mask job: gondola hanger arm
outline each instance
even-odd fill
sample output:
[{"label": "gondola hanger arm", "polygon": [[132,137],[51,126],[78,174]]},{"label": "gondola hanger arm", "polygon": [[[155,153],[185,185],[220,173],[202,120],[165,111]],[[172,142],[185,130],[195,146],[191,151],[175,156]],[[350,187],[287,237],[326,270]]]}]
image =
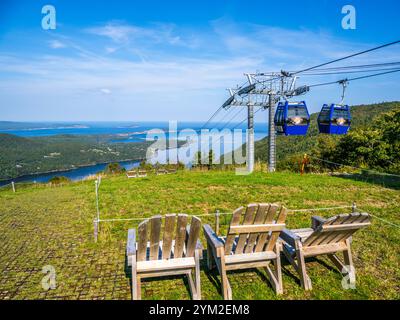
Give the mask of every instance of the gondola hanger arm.
[{"label": "gondola hanger arm", "polygon": [[342,93],[341,100],[339,104],[339,105],[343,105],[345,97],[346,89],[349,82],[348,79],[343,79],[338,82],[341,86],[342,84]]}]

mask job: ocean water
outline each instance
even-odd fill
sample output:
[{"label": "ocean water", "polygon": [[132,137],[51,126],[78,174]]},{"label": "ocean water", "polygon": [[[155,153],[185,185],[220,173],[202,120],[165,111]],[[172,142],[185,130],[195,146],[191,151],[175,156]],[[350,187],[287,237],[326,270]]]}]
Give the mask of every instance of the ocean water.
[{"label": "ocean water", "polygon": [[[13,181],[18,184],[19,183],[46,183],[52,178],[56,176],[63,176],[68,178],[73,181],[79,181],[96,174],[101,171],[105,169],[107,165],[105,162],[100,164],[80,167],[75,169],[62,171],[53,172],[38,174],[27,175],[23,176],[13,179],[0,181],[0,187],[5,186],[9,184]],[[128,170],[139,166],[140,161],[123,161],[119,162],[121,166]]]},{"label": "ocean water", "polygon": [[[64,122],[62,123],[39,123],[36,127],[30,123],[26,128],[13,129],[12,127],[5,129],[0,129],[0,133],[5,133],[12,134],[23,137],[35,137],[57,135],[63,134],[82,135],[118,135],[122,138],[126,137],[126,139],[120,139],[114,142],[135,142],[145,140],[148,131],[158,129],[164,130],[167,134],[171,133],[170,127],[168,122],[83,122]],[[204,123],[202,122],[177,122],[176,130],[182,134],[189,129],[199,133]],[[266,136],[268,132],[267,125],[262,123],[255,123],[255,139],[257,140]],[[220,130],[224,128],[224,123],[211,123],[204,129],[216,129]],[[246,130],[246,123],[242,123],[237,129]],[[238,124],[233,123],[226,128],[230,129]]]},{"label": "ocean water", "polygon": [[[129,122],[64,122],[62,123],[41,123],[36,126],[31,123],[25,128],[20,125],[18,129],[11,128],[0,130],[0,133],[6,133],[28,138],[33,137],[47,136],[64,134],[79,135],[117,135],[118,139],[111,140],[110,142],[121,143],[132,143],[145,141],[149,132],[155,132],[162,129],[165,134],[164,138],[192,141],[187,146],[171,152],[171,154],[177,154],[183,158],[186,154],[190,153],[190,148],[203,127],[203,123],[197,122],[179,122],[171,124],[167,122],[141,122],[137,123]],[[95,165],[81,167],[71,170],[52,173],[47,173],[25,176],[13,180],[16,182],[48,182],[53,176],[65,176],[75,181],[83,179],[104,169],[107,164],[97,164]],[[218,157],[237,148],[246,141],[246,123],[240,125],[237,129],[242,129],[241,140],[233,142],[227,141],[221,141],[220,148],[213,149],[215,156]],[[261,139],[268,135],[268,131],[267,124],[255,123],[254,128],[256,141]],[[211,123],[204,129],[216,129],[220,130],[224,129],[224,124]],[[127,169],[140,165],[138,161],[119,163]],[[158,154],[157,159],[153,161],[165,162],[168,155],[162,155]],[[0,186],[8,183],[11,181],[0,181]],[[229,129],[237,124],[231,124]]]}]

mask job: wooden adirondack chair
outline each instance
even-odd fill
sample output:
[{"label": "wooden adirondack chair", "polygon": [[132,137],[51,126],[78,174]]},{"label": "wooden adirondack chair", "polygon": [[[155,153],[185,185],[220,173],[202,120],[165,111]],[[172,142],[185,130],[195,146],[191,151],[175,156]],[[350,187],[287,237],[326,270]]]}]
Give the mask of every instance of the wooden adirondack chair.
[{"label": "wooden adirondack chair", "polygon": [[[247,208],[241,207],[234,211],[230,225],[226,237],[218,237],[209,225],[204,225],[203,227],[207,241],[208,268],[212,269],[214,260],[221,276],[222,291],[224,299],[232,300],[232,291],[227,276],[227,271],[250,268],[264,267],[272,285],[278,295],[283,292],[280,258],[280,245],[277,241],[280,233],[285,227],[286,212],[286,208],[279,209],[278,205],[260,203],[262,204],[249,204]],[[271,270],[270,265],[273,261],[275,271]],[[276,222],[274,219],[277,214]]]},{"label": "wooden adirondack chair", "polygon": [[169,172],[165,169],[161,168],[160,169],[156,169],[156,175],[163,175],[168,173]]},{"label": "wooden adirondack chair", "polygon": [[147,171],[145,170],[138,170],[137,174],[139,178],[140,177],[147,177]]},{"label": "wooden adirondack chair", "polygon": [[138,174],[136,170],[130,170],[126,172],[127,177],[130,178],[134,178],[138,177]]},{"label": "wooden adirondack chair", "polygon": [[[299,274],[302,287],[306,290],[312,290],[311,280],[307,274],[306,269],[305,258],[321,255],[327,255],[334,264],[343,274],[348,275],[351,284],[355,284],[355,271],[352,259],[351,248],[351,241],[353,233],[362,228],[370,225],[370,216],[366,213],[353,213],[349,214],[343,214],[335,216],[326,220],[320,217],[312,216],[312,228],[299,229],[293,230],[283,230],[280,236],[284,242],[283,247],[283,251],[285,256]],[[344,258],[344,263],[335,255],[339,252],[343,252]]]},{"label": "wooden adirondack chair", "polygon": [[[200,271],[200,261],[203,249],[199,240],[199,235],[201,228],[201,220],[193,215],[190,226],[187,225],[188,217],[186,214],[167,214],[165,218],[162,241],[160,241],[160,237],[162,225],[162,217],[158,215],[144,221],[139,224],[138,229],[138,238],[136,241],[136,230],[131,228],[128,232],[127,251],[127,256],[128,266],[132,266],[132,295],[133,299],[141,299],[141,279],[155,277],[175,275],[187,275],[192,298],[197,300],[201,300]],[[192,274],[193,270],[195,276],[193,281]]]}]

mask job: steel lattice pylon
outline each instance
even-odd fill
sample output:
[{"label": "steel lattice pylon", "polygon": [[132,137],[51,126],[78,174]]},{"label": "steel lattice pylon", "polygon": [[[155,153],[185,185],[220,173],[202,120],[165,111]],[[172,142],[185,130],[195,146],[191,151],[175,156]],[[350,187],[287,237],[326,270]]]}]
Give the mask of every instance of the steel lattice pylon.
[{"label": "steel lattice pylon", "polygon": [[247,107],[248,111],[248,124],[247,147],[247,171],[252,172],[254,168],[254,107],[257,106],[264,110],[269,109],[268,120],[268,142],[269,146],[268,161],[268,171],[273,173],[276,169],[276,136],[274,123],[275,107],[277,101],[306,93],[310,89],[306,86],[295,88],[296,82],[298,77],[284,71],[277,73],[266,73],[244,74],[247,78],[247,85],[233,89],[228,89],[231,95],[222,106],[225,110],[231,107]]}]

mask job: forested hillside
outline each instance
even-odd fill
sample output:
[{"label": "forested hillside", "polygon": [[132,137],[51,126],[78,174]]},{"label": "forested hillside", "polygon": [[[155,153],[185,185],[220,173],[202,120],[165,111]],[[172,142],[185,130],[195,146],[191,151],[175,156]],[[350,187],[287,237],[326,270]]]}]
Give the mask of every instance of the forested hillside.
[{"label": "forested hillside", "polygon": [[[353,106],[351,109],[352,117],[352,125],[348,134],[343,136],[337,135],[318,134],[317,119],[318,113],[311,114],[311,120],[310,127],[306,136],[277,136],[277,149],[278,169],[297,169],[299,159],[306,153],[312,154],[327,160],[345,164],[378,169],[384,169],[390,172],[399,172],[400,168],[400,149],[399,145],[400,141],[400,102],[387,102],[378,104]],[[268,157],[268,138],[265,138],[255,143],[255,156],[256,160],[267,161]],[[323,163],[317,164],[322,167]]]},{"label": "forested hillside", "polygon": [[88,165],[96,163],[107,162],[131,159],[142,159],[145,155],[147,147],[152,142],[134,143],[108,143],[103,139],[96,136],[59,135],[55,136],[31,138],[24,138],[9,134],[0,134],[0,179],[8,179],[27,174],[43,172],[55,170],[64,170],[74,168],[75,166]]}]

